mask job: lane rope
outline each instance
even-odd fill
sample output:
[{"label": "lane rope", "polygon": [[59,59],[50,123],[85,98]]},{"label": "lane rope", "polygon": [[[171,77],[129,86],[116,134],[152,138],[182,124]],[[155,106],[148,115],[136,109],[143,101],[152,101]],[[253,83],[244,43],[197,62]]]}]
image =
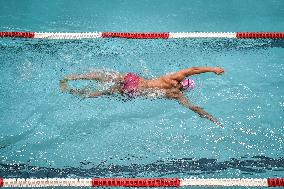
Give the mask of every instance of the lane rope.
[{"label": "lane rope", "polygon": [[96,32],[74,33],[50,32],[16,32],[2,31],[0,33],[0,37],[4,38],[8,37],[17,38],[24,38],[47,39],[85,39],[108,38],[117,38],[138,39],[157,39],[180,38],[226,38],[249,39],[284,39],[284,32]]},{"label": "lane rope", "polygon": [[76,179],[74,178],[45,178],[47,179],[39,178],[26,178],[28,179],[20,178],[0,178],[0,187],[179,187],[186,186],[221,187],[237,187],[235,186],[244,187],[284,187],[284,178],[277,178],[259,179],[253,178],[249,179],[239,178],[203,179],[195,178],[184,179],[174,178],[81,178]]}]

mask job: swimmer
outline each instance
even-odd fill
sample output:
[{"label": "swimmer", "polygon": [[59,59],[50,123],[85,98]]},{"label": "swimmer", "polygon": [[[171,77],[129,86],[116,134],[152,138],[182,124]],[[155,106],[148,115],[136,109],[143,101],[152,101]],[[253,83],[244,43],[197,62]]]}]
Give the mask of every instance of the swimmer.
[{"label": "swimmer", "polygon": [[[79,95],[83,97],[92,98],[98,97],[103,95],[107,95],[118,94],[132,98],[139,96],[143,96],[145,97],[150,96],[153,94],[159,94],[161,98],[171,99],[178,101],[182,105],[198,114],[200,117],[205,118],[222,127],[222,124],[210,114],[203,110],[204,109],[193,104],[186,98],[185,93],[193,89],[195,84],[193,80],[187,77],[198,74],[209,72],[219,75],[225,72],[223,69],[218,67],[192,67],[190,68],[184,69],[177,72],[161,76],[156,78],[150,79],[146,79],[137,75],[133,73],[119,74],[121,73],[111,73],[102,71],[98,71],[84,74],[80,74],[68,75],[64,79],[60,80],[60,87],[62,91],[67,92],[74,95]],[[84,89],[75,89],[69,88],[67,82],[71,80],[95,80],[99,82],[106,83],[115,83],[111,87],[105,90],[101,91],[91,91]]]}]

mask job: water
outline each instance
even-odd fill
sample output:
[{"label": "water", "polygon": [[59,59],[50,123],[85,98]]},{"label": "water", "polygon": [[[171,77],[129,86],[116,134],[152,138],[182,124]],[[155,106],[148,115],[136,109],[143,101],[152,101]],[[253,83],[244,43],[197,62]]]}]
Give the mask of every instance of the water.
[{"label": "water", "polygon": [[[277,40],[194,39],[145,40],[105,39],[70,41],[58,40],[0,39],[0,131],[0,177],[109,177],[113,176],[136,177],[177,177],[186,178],[193,176],[200,178],[218,178],[222,177],[253,178],[283,177],[284,173],[283,145],[284,71],[283,41]],[[82,32],[101,31],[284,31],[284,1],[255,1],[249,0],[219,1],[117,1],[33,1],[0,1],[0,30]],[[58,86],[61,78],[68,74],[85,72],[95,69],[103,69],[124,72],[134,72],[149,78],[192,66],[219,66],[225,68],[225,74],[219,77],[211,73],[193,76],[197,83],[197,89],[188,95],[192,102],[200,106],[224,123],[225,128],[222,129],[181,106],[177,102],[166,100],[155,100],[139,99],[126,101],[119,98],[105,97],[94,99],[84,99],[61,93]]]}]

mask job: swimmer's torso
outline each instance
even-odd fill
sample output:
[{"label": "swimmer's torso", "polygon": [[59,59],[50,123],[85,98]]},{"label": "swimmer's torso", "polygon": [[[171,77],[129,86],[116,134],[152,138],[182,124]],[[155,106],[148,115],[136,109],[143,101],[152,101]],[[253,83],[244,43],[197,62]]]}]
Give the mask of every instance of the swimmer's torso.
[{"label": "swimmer's torso", "polygon": [[171,98],[175,98],[179,96],[180,94],[180,89],[179,91],[180,85],[177,81],[172,79],[168,77],[161,77],[153,79],[145,79],[140,77],[137,94],[140,96],[150,97],[155,98],[166,98],[164,97]]}]

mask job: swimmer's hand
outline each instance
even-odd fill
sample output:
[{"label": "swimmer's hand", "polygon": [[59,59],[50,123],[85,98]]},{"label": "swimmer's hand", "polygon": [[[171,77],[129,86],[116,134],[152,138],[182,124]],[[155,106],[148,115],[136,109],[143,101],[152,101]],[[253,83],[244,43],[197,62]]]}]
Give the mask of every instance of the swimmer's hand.
[{"label": "swimmer's hand", "polygon": [[224,70],[222,68],[216,67],[217,68],[213,68],[214,73],[218,75],[220,75],[224,73]]}]

